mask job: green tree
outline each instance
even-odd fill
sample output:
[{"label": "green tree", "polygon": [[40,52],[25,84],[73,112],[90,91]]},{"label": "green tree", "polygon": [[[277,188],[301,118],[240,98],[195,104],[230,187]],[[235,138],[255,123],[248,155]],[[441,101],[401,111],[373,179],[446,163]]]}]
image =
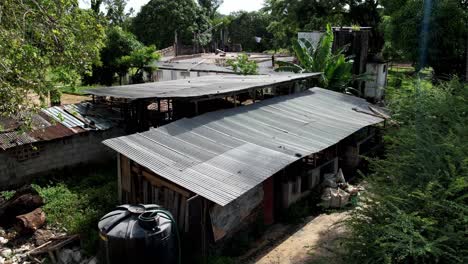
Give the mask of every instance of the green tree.
[{"label": "green tree", "polygon": [[104,30],[91,10],[79,9],[77,0],[64,0],[60,1],[50,0],[35,1],[3,0],[0,5],[0,116],[10,116],[20,113],[24,113],[26,109],[37,107],[29,96],[36,95],[41,99],[45,99],[50,91],[56,90],[55,85],[67,85],[75,83],[81,74],[90,72],[92,64],[99,60],[99,51],[103,44]]},{"label": "green tree", "polygon": [[107,0],[105,1],[107,13],[106,14],[106,18],[111,26],[120,26],[122,27],[126,21],[127,20],[128,20],[133,11],[134,10],[130,10],[129,14],[125,12],[125,8],[127,3],[127,0]]},{"label": "green tree", "polygon": [[258,66],[256,62],[254,61],[249,60],[248,55],[244,53],[240,53],[242,54],[239,54],[236,60],[229,60],[228,59],[227,64],[231,66],[236,73],[244,75],[253,75],[258,74]]},{"label": "green tree", "polygon": [[100,8],[102,4],[105,1],[103,0],[91,0],[91,11],[92,9],[94,13],[98,15],[99,13],[100,15]]},{"label": "green tree", "polygon": [[171,1],[161,0],[151,0],[148,4],[144,5],[133,20],[132,32],[146,45],[155,45],[160,48],[171,46],[174,42],[175,31],[179,39],[183,43],[192,43],[194,37],[194,33],[201,32],[209,28],[209,22],[194,0],[175,0]]},{"label": "green tree", "polygon": [[384,158],[370,162],[375,173],[365,179],[368,181],[367,194],[360,199],[362,205],[354,211],[349,221],[350,233],[344,240],[347,251],[345,256],[350,263],[468,263],[468,229],[468,166],[466,153],[468,153],[467,127],[468,119],[466,108],[468,96],[468,87],[455,79],[449,83],[433,87],[416,84],[409,89],[395,90],[390,94],[390,105],[393,121],[396,125],[385,130],[386,145]]},{"label": "green tree", "polygon": [[223,0],[198,0],[198,3],[199,5],[205,13],[205,14],[208,18],[212,20],[215,18],[217,9],[220,7],[223,2]]},{"label": "green tree", "polygon": [[[394,50],[399,51],[407,58],[412,61],[418,70],[425,66],[429,66],[433,68],[436,74],[440,77],[446,77],[451,74],[464,75],[466,55],[466,45],[468,30],[468,10],[466,1],[460,0],[442,0],[434,1],[412,0],[397,0],[399,1],[382,0],[385,14],[388,16],[387,24],[386,39]],[[427,9],[427,31],[423,25],[425,5],[431,4]],[[422,41],[425,37],[427,41]]]},{"label": "green tree", "polygon": [[135,72],[132,75],[132,83],[140,83],[144,82],[143,75],[145,72],[150,74],[156,68],[152,65],[154,61],[160,60],[160,54],[156,52],[156,47],[153,45],[150,46],[144,46],[131,52],[129,55],[121,57],[118,61],[120,65],[124,65],[121,67],[134,68]]},{"label": "green tree", "polygon": [[114,82],[114,77],[117,73],[119,77],[119,82],[122,83],[122,79],[129,71],[129,65],[121,63],[120,59],[124,56],[128,56],[134,51],[143,48],[143,44],[139,42],[133,34],[125,31],[119,27],[109,27],[106,31],[105,45],[100,52],[100,63],[93,66],[93,74],[90,76],[84,76],[83,81],[87,84],[93,84],[98,83],[111,86]]},{"label": "green tree", "polygon": [[[263,12],[249,12],[242,11],[233,13],[228,16],[229,22],[225,28],[227,29],[230,43],[241,43],[244,51],[257,52],[261,52],[271,48],[270,43],[273,37],[266,29],[269,23],[269,16]],[[261,39],[259,44],[254,37],[260,37]]]},{"label": "green tree", "polygon": [[334,53],[332,48],[334,37],[331,27],[328,24],[327,30],[320,39],[316,47],[306,40],[299,40],[293,43],[293,49],[300,64],[278,61],[280,67],[275,70],[280,71],[292,71],[297,73],[314,72],[322,72],[319,85],[322,87],[342,92],[345,92],[348,88],[347,86],[353,78],[352,69],[353,61],[346,58],[342,49]]},{"label": "green tree", "polygon": [[271,16],[271,20],[268,29],[275,37],[275,44],[278,48],[283,47],[287,47],[291,44],[291,39],[296,39],[298,31],[308,31],[321,30],[325,29],[327,24],[334,26],[350,26],[355,25],[372,27],[373,34],[375,43],[371,43],[371,48],[375,48],[377,53],[383,45],[383,34],[380,33],[381,14],[380,5],[380,0],[341,0],[319,1],[283,0],[265,0],[265,9]]},{"label": "green tree", "polygon": [[292,39],[297,39],[297,31],[310,31],[323,29],[327,24],[342,25],[345,4],[343,0],[319,1],[282,0],[265,0],[265,11],[269,12],[271,16],[271,21],[267,28],[274,36],[276,43],[274,44],[278,47],[288,47],[290,44]]}]

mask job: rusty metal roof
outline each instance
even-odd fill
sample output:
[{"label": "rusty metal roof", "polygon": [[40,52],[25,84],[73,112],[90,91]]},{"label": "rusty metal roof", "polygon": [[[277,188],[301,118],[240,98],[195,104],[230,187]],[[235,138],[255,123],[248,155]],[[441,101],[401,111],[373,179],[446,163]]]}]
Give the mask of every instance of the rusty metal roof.
[{"label": "rusty metal roof", "polygon": [[297,160],[331,146],[362,128],[384,121],[369,108],[370,104],[363,99],[319,88],[314,88],[301,93],[269,99],[251,105],[207,113],[190,119],[185,118],[146,132],[105,140],[104,144],[151,170],[158,175],[218,204],[224,206],[254,187],[278,171]]},{"label": "rusty metal roof", "polygon": [[98,107],[88,102],[84,102],[76,104],[50,107],[42,110],[32,116],[32,128],[30,131],[22,132],[18,130],[20,123],[12,118],[4,119],[0,120],[0,124],[6,124],[10,130],[0,133],[0,149],[4,150],[18,146],[31,143],[56,139],[70,136],[88,131],[101,130],[106,130],[114,126],[116,122],[120,117],[120,114],[115,111],[105,108]]}]

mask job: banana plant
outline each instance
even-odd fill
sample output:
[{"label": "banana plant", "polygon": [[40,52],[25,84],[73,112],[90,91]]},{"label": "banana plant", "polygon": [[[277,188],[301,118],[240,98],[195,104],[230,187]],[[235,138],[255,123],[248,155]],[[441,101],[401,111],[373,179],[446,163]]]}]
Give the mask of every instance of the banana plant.
[{"label": "banana plant", "polygon": [[327,25],[327,30],[321,37],[316,47],[313,46],[308,40],[300,39],[293,43],[293,48],[299,64],[289,62],[277,61],[278,67],[275,71],[284,71],[300,73],[315,72],[323,72],[318,84],[322,87],[337,91],[344,92],[349,91],[347,86],[353,79],[352,68],[353,64],[353,60],[345,56],[344,53],[346,46],[334,53],[332,49],[334,39],[333,32],[330,25]]}]

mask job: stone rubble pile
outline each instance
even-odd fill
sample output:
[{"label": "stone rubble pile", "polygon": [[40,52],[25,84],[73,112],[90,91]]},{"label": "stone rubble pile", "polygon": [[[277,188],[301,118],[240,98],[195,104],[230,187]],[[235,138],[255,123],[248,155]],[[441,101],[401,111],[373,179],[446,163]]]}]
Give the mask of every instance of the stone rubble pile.
[{"label": "stone rubble pile", "polygon": [[[64,239],[78,236],[68,236],[62,231],[50,228],[46,224],[46,216],[40,207],[44,204],[42,199],[36,191],[29,186],[25,186],[17,190],[13,197],[7,200],[0,199],[0,264],[41,263],[46,258],[48,258],[49,246]],[[74,244],[66,245],[63,242],[60,248],[54,248],[52,252],[57,263],[62,264],[97,264],[96,258],[89,258],[82,252],[78,246],[70,247]],[[42,252],[38,252],[39,248]]]}]

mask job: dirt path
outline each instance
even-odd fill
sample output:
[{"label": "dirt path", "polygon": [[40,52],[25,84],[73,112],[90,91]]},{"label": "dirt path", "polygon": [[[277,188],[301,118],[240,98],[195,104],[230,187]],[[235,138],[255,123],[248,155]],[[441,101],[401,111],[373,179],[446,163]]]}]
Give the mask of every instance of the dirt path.
[{"label": "dirt path", "polygon": [[337,243],[337,238],[343,235],[345,231],[342,222],[349,214],[346,212],[335,212],[337,213],[322,214],[314,218],[309,218],[306,224],[277,245],[267,249],[252,260],[251,263],[264,264],[293,264],[316,263],[326,260],[327,263],[339,263],[334,253],[339,246]]}]

